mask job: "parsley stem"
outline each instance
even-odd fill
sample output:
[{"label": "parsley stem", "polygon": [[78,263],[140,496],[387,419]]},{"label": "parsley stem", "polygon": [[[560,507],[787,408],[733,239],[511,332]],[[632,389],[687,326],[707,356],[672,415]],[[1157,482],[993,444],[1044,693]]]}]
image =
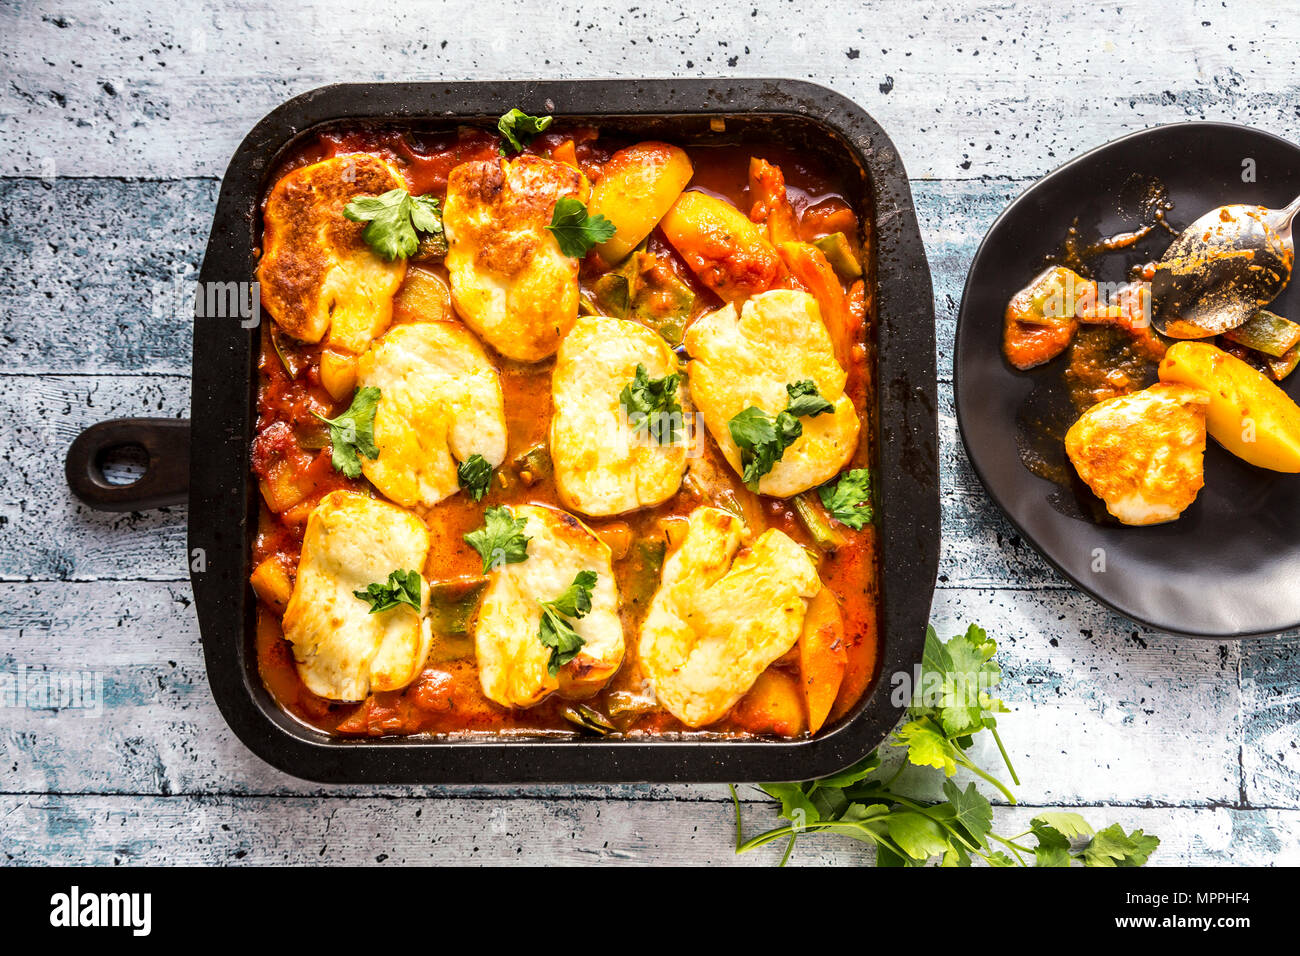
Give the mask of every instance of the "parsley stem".
[{"label": "parsley stem", "polygon": [[996,834],[991,834],[1001,842],[1011,847],[1026,853],[1034,853],[1033,849],[1022,844],[1015,842],[1015,838],[1008,839],[1001,837]]},{"label": "parsley stem", "polygon": [[996,726],[989,728],[996,743],[1006,766],[1015,785],[1020,787],[1020,782],[1008,754],[998,733]]},{"label": "parsley stem", "polygon": [[963,750],[954,741],[953,746],[958,758],[957,763],[979,776],[996,787],[1006,798],[1012,806],[1018,803],[1014,794],[999,780],[976,765]]},{"label": "parsley stem", "polygon": [[776,840],[795,835],[819,831],[844,832],[860,840],[864,838],[879,845],[883,845],[905,856],[907,855],[885,838],[867,825],[875,820],[861,822],[829,820],[806,824],[797,828],[793,825],[787,825],[767,831],[749,839],[737,849],[737,853],[749,852]]},{"label": "parsley stem", "polygon": [[988,838],[1000,843],[1009,848],[1022,868],[1028,866],[1018,851],[1033,852],[1027,848],[1019,845],[991,831],[988,834]]},{"label": "parsley stem", "polygon": [[[889,801],[923,814],[929,809],[926,805],[884,790],[878,790],[855,793],[855,799],[877,799]],[[935,819],[936,822],[969,850],[982,855],[979,844],[969,839],[959,831],[951,824],[942,820]]]},{"label": "parsley stem", "polygon": [[887,790],[901,775],[908,765],[906,759],[903,759],[895,770],[887,780],[882,783],[882,788]]},{"label": "parsley stem", "polygon": [[728,784],[734,808],[736,853],[739,853],[743,844],[743,827],[741,815],[741,808],[736,789],[734,784]]},{"label": "parsley stem", "polygon": [[791,834],[784,853],[779,864],[780,867],[784,867],[787,863],[790,857],[797,839],[797,832]]},{"label": "parsley stem", "polygon": [[[794,832],[793,825],[785,825],[766,831],[750,838],[737,846],[737,853],[744,853],[758,848],[783,837],[789,836]],[[808,827],[820,826],[815,824]]]}]

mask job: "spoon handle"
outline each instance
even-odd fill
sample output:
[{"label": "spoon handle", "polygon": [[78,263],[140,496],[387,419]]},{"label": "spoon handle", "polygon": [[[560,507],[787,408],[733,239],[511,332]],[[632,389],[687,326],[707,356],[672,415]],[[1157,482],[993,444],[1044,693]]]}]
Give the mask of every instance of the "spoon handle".
[{"label": "spoon handle", "polygon": [[1282,230],[1289,229],[1297,214],[1300,213],[1300,196],[1297,196],[1291,203],[1279,212],[1279,218]]},{"label": "spoon handle", "polygon": [[1300,212],[1300,196],[1298,196],[1284,208],[1267,213],[1267,221],[1285,247],[1294,249],[1292,231],[1293,223]]}]

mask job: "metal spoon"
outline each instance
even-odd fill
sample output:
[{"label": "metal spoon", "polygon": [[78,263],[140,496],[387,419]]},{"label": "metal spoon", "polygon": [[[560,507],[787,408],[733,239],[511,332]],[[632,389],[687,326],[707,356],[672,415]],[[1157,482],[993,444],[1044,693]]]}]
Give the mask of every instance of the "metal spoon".
[{"label": "metal spoon", "polygon": [[1225,205],[1200,217],[1174,240],[1158,263],[1152,282],[1152,323],[1159,332],[1172,338],[1191,339],[1213,336],[1241,325],[1256,311],[1272,302],[1288,283],[1295,257],[1292,223],[1300,209],[1300,196],[1284,209],[1275,210],[1253,205]]}]

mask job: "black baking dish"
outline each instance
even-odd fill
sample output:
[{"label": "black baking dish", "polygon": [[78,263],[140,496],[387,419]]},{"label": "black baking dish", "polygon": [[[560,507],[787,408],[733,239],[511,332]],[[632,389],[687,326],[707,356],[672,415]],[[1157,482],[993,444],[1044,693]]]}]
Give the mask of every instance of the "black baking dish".
[{"label": "black baking dish", "polygon": [[[279,159],[301,136],[326,124],[369,121],[427,129],[491,124],[510,107],[610,129],[683,141],[731,142],[773,137],[827,154],[860,174],[857,205],[873,212],[876,243],[878,331],[878,449],[881,586],[879,676],[856,710],[823,735],[807,740],[473,738],[335,738],[308,727],[282,711],[260,681],[254,644],[255,598],[248,582],[259,491],[248,467],[256,416],[258,330],[231,318],[195,317],[189,481],[189,549],[204,554],[203,570],[191,573],[210,685],[220,709],[239,738],[263,759],[292,774],[320,781],[385,783],[660,782],[806,779],[838,770],[877,746],[901,716],[888,675],[910,671],[920,661],[938,559],[939,519],[934,323],[931,281],[903,164],[880,126],[851,101],[827,89],[794,80],[732,81],[689,80],[350,84],[325,87],[294,98],[263,118],[240,145],[224,176],[199,286],[253,280],[260,229],[260,202]],[[158,436],[159,420],[122,420],[89,428],[68,453],[68,478],[76,494],[91,505],[120,511],[186,500],[186,489],[159,479],[170,453],[184,451],[185,433]],[[150,456],[149,472],[130,492],[104,484],[95,461],[105,447],[136,440]]]}]

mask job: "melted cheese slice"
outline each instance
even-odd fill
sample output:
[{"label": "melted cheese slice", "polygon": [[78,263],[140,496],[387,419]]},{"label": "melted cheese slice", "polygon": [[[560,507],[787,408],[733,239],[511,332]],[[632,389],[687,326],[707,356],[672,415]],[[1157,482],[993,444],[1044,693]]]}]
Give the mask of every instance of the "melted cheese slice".
[{"label": "melted cheese slice", "polygon": [[822,397],[834,405],[833,411],[800,419],[803,432],[759,484],[760,494],[789,497],[830,480],[850,461],[857,446],[860,422],[852,403],[844,391],[847,375],[835,359],[834,348],[813,297],[801,291],[773,290],[749,298],[740,310],[732,303],[692,324],[685,333],[685,345],[692,359],[688,365],[691,397],[727,461],[738,474],[743,474],[742,454],[730,436],[729,419],[752,405],[775,417],[788,403],[787,385],[812,379]]},{"label": "melted cheese slice", "polygon": [[406,260],[388,262],[374,253],[361,237],[366,224],[348,221],[342,209],[357,196],[376,196],[405,184],[400,174],[386,162],[365,154],[338,156],[290,172],[275,184],[265,204],[263,252],[257,271],[262,303],[286,334],[313,344],[327,335],[329,344],[357,355],[364,352],[372,338],[388,327],[392,314],[392,300],[406,273]]},{"label": "melted cheese slice", "polygon": [[538,156],[522,155],[516,158],[469,162],[455,167],[449,175],[443,219],[448,245],[446,261],[454,305],[467,324],[498,352],[514,360],[534,362],[552,355],[577,317],[579,260],[563,254],[548,228],[555,204],[560,197],[585,198],[589,188],[583,175],[573,167]]},{"label": "melted cheese slice", "polygon": [[375,417],[375,441],[380,453],[376,459],[361,458],[364,475],[387,497],[404,506],[431,506],[458,491],[457,463],[479,453],[494,467],[501,465],[508,444],[502,392],[497,373],[475,336],[457,322],[406,323],[393,328],[359,360],[358,385],[379,387],[380,397]]},{"label": "melted cheese slice", "polygon": [[[475,645],[481,685],[485,696],[507,707],[530,707],[557,690],[565,697],[587,697],[611,678],[623,660],[624,642],[610,549],[576,517],[548,506],[528,505],[511,508],[514,517],[526,520],[527,559],[491,569],[475,627]],[[570,623],[585,642],[578,655],[552,676],[547,672],[551,649],[539,640],[541,602],[557,599],[584,569],[597,572],[590,613]]]},{"label": "melted cheese slice", "polygon": [[393,505],[352,492],[336,491],[324,496],[309,516],[294,588],[283,621],[284,636],[291,642],[300,677],[310,692],[332,700],[354,701],[363,699],[372,691],[398,690],[418,676],[432,641],[429,623],[423,617],[428,598],[428,584],[422,580],[420,612],[407,605],[372,614],[368,603],[353,594],[373,583],[386,583],[392,570],[423,570],[429,544],[428,529],[417,516]]},{"label": "melted cheese slice", "polygon": [[558,491],[564,506],[591,516],[609,516],[661,503],[675,494],[681,483],[688,451],[685,441],[686,388],[684,382],[678,385],[678,401],[683,403],[683,440],[661,445],[651,434],[633,432],[620,402],[620,393],[634,379],[638,365],[644,366],[650,379],[660,379],[676,371],[676,359],[662,337],[639,323],[601,316],[582,316],[561,344],[552,378],[553,414],[550,431],[550,445]]},{"label": "melted cheese slice", "polygon": [[703,506],[692,513],[686,538],[665,562],[661,581],[641,629],[638,647],[639,662],[664,707],[687,726],[702,727],[718,721],[741,699],[768,666],[788,652],[800,637],[809,602],[822,588],[815,566],[808,553],[780,530],[764,531],[748,551],[736,556],[741,544],[742,524],[733,514]]},{"label": "melted cheese slice", "polygon": [[1065,440],[1067,454],[1082,479],[1106,505],[1109,512],[1125,525],[1144,526],[1176,520],[1195,500],[1204,483],[1207,408],[1212,396],[1202,389],[1180,384],[1157,383],[1144,390],[1107,399],[1087,409],[1068,431]]}]

